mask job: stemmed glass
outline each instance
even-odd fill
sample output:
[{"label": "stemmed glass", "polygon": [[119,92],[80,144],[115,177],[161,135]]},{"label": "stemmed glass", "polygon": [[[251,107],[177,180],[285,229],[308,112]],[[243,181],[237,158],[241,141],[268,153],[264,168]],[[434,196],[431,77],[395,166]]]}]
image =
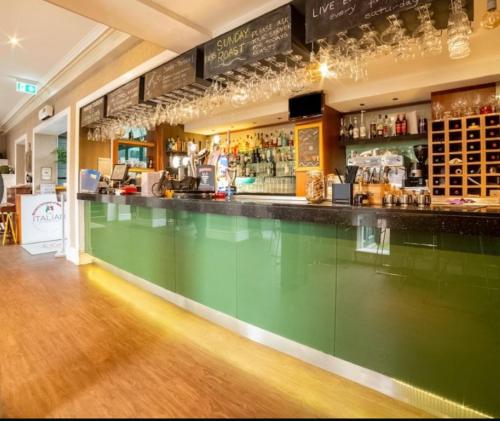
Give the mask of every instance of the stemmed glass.
[{"label": "stemmed glass", "polygon": [[442,43],[441,32],[435,28],[434,23],[431,18],[432,14],[429,3],[417,8],[418,16],[420,24],[414,32],[412,36],[416,39],[422,55],[428,54],[433,55],[439,55],[442,51]]},{"label": "stemmed glass", "polygon": [[441,120],[443,116],[444,107],[443,106],[440,102],[435,102],[432,107],[433,112],[434,116],[434,120]]},{"label": "stemmed glass", "polygon": [[451,10],[448,23],[448,49],[450,58],[455,59],[461,59],[469,56],[471,51],[470,46],[471,24],[467,14],[463,9],[462,0],[451,0]]}]

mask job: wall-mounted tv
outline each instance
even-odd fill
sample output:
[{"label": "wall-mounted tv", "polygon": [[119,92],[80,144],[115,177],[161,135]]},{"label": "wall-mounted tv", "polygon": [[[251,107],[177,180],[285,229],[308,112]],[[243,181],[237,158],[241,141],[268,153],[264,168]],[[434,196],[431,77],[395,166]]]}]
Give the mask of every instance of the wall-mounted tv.
[{"label": "wall-mounted tv", "polygon": [[323,92],[317,92],[293,97],[289,99],[289,120],[295,120],[316,117],[323,115],[325,102],[325,96]]}]

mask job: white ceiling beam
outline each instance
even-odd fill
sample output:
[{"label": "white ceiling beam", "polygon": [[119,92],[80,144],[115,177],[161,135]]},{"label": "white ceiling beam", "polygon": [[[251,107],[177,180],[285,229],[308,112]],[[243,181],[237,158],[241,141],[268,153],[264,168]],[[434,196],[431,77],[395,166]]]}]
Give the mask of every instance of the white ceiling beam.
[{"label": "white ceiling beam", "polygon": [[52,0],[44,0],[46,1],[120,31],[150,42],[179,54],[207,41],[211,38],[210,31],[193,22],[191,22],[172,11],[149,0]]}]

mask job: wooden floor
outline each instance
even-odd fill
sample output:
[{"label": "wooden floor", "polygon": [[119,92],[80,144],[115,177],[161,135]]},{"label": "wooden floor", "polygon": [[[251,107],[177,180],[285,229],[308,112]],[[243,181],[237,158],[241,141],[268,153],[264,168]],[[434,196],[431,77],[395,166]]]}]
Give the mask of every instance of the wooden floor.
[{"label": "wooden floor", "polygon": [[0,416],[7,417],[420,417],[426,414],[375,392],[240,337],[148,294],[92,265],[79,268],[50,256],[31,256],[19,247],[0,248]]}]

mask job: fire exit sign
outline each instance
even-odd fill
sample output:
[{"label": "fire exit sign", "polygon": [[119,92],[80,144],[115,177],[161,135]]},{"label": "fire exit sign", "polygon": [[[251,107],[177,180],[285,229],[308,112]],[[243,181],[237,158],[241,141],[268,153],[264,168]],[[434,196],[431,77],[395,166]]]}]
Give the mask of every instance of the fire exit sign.
[{"label": "fire exit sign", "polygon": [[36,95],[38,90],[38,88],[36,84],[29,83],[20,81],[16,81],[16,91],[19,92],[31,95]]}]

